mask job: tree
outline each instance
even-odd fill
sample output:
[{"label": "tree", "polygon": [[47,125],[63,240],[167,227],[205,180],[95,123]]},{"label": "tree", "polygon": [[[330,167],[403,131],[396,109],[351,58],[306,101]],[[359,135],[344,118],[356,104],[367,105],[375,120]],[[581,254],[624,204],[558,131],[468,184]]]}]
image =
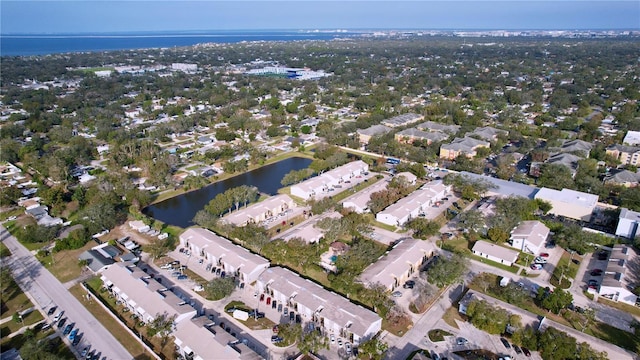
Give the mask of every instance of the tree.
[{"label": "tree", "polygon": [[571,293],[557,288],[552,292],[545,288],[538,288],[538,293],[536,299],[540,303],[542,307],[556,314],[573,302],[573,297]]},{"label": "tree", "polygon": [[461,196],[468,200],[473,200],[481,198],[488,190],[496,186],[483,179],[474,179],[467,175],[451,174],[444,177],[444,183],[448,185],[452,185],[455,191],[463,195]]},{"label": "tree", "polygon": [[329,349],[329,342],[326,336],[322,336],[318,330],[312,330],[308,331],[301,331],[301,335],[298,341],[298,348],[303,354],[312,353],[318,353],[322,349]]},{"label": "tree", "polygon": [[204,288],[206,297],[209,300],[217,301],[231,295],[235,288],[235,283],[234,279],[230,276],[223,278],[216,278],[207,283]]},{"label": "tree", "polygon": [[388,345],[384,342],[375,337],[360,344],[358,348],[359,354],[362,358],[372,360],[380,360],[384,358],[384,356],[388,349]]},{"label": "tree", "polygon": [[472,231],[476,232],[481,229],[484,224],[484,215],[478,210],[473,209],[460,213],[458,216],[458,223],[460,227],[468,231]]},{"label": "tree", "polygon": [[461,279],[467,268],[467,260],[460,255],[455,253],[449,258],[441,257],[436,260],[427,273],[429,282],[441,288],[454,283]]},{"label": "tree", "polygon": [[162,349],[167,344],[167,340],[170,335],[175,329],[175,321],[177,314],[170,316],[165,311],[165,313],[157,315],[151,322],[147,324],[147,332],[148,336],[152,337],[157,335],[161,337],[161,343]]},{"label": "tree", "polygon": [[407,228],[413,230],[413,236],[422,239],[426,239],[438,233],[441,226],[436,222],[427,219],[422,217],[418,217],[410,220],[406,225]]},{"label": "tree", "polygon": [[564,332],[548,326],[538,337],[539,349],[543,358],[552,360],[569,359],[576,359],[576,352],[577,348],[576,339],[568,335]]}]

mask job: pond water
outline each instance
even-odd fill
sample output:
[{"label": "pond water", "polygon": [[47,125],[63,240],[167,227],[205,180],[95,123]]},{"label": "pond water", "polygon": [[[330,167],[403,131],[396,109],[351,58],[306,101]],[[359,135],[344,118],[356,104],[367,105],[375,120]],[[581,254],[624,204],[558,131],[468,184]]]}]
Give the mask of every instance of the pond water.
[{"label": "pond water", "polygon": [[200,189],[177,196],[149,206],[143,210],[145,214],[168,224],[185,228],[194,225],[192,220],[196,213],[205,207],[216,195],[229,189],[243,185],[254,186],[262,193],[273,195],[277,194],[277,190],[282,187],[281,181],[285,174],[293,170],[300,170],[308,167],[312,160],[306,158],[292,157],[215,183]]}]

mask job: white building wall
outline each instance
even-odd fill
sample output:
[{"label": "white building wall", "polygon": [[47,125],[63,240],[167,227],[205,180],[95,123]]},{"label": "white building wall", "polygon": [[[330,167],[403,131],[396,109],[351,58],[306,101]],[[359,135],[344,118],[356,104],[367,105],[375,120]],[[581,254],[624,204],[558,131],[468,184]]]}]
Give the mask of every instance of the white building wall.
[{"label": "white building wall", "polygon": [[478,251],[473,251],[474,254],[483,258],[485,258],[501,264],[504,264],[510,266],[513,264],[500,258],[492,256],[493,255],[488,255]]},{"label": "white building wall", "polygon": [[613,295],[613,301],[617,301],[631,305],[635,305],[638,298],[635,294],[624,288],[620,287],[600,286],[599,293],[600,296],[609,294]]},{"label": "white building wall", "polygon": [[625,237],[630,239],[638,235],[638,227],[639,225],[637,221],[629,219],[624,218],[620,218],[618,225],[616,229],[615,235]]}]

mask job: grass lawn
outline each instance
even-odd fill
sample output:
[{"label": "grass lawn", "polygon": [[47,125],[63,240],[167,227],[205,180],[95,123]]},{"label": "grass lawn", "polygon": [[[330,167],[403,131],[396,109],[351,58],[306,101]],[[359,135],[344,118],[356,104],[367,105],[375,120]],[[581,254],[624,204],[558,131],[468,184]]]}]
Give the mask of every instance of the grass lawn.
[{"label": "grass lawn", "polygon": [[1,307],[0,318],[12,317],[14,313],[27,309],[33,306],[31,302],[16,283],[12,280],[2,285],[2,290],[0,296]]},{"label": "grass lawn", "polygon": [[[80,285],[76,285],[69,290],[98,320],[127,350],[136,360],[150,360],[155,358],[140,344],[138,339],[134,338],[131,334],[123,329],[124,325],[119,321],[115,319],[101,306],[94,301],[86,301],[82,297],[86,292]],[[101,291],[102,285],[102,281],[97,277],[88,280],[87,283],[102,299],[107,305],[110,308],[118,314],[121,320],[124,320],[129,328],[133,328],[137,332],[147,333],[143,327],[139,327],[137,322],[130,317],[130,313],[122,312],[122,305],[117,305],[113,297],[109,297],[109,293],[105,291]],[[172,344],[167,344],[163,349],[164,355],[171,355]],[[161,347],[157,344],[160,339],[154,338],[152,342],[156,350]]]},{"label": "grass lawn", "polygon": [[447,324],[457,329],[459,329],[459,327],[455,320],[461,321],[462,322],[466,322],[466,321],[458,311],[458,307],[455,305],[447,309],[442,318]]},{"label": "grass lawn", "polygon": [[587,330],[596,337],[636,353],[636,354],[640,353],[640,338],[633,334],[616,328],[608,324],[597,322]]},{"label": "grass lawn", "polygon": [[394,323],[390,323],[385,317],[382,322],[382,329],[387,331],[395,335],[400,336],[404,335],[408,330],[410,330],[413,325],[412,321],[411,321],[410,317],[406,316],[400,320]]},{"label": "grass lawn", "polygon": [[10,250],[8,249],[4,243],[0,242],[0,258],[10,256],[11,254]]},{"label": "grass lawn", "polygon": [[431,341],[433,342],[437,342],[444,341],[444,337],[447,336],[452,336],[452,334],[446,331],[439,329],[433,329],[428,332],[428,336]]},{"label": "grass lawn", "polygon": [[[251,329],[254,330],[272,329],[275,324],[274,322],[265,317],[257,319],[253,317],[249,317],[246,321],[236,319]],[[240,301],[232,301],[225,306],[225,311],[233,307],[237,309],[249,312],[253,309]]]},{"label": "grass lawn", "polygon": [[[565,251],[558,262],[557,266],[555,268],[550,280],[550,284],[560,288],[565,289],[569,288],[571,284],[569,278],[575,278],[575,277],[580,266],[570,261],[571,259],[571,254]],[[573,258],[581,261],[581,258],[574,254]],[[559,283],[562,276],[562,284]]]},{"label": "grass lawn", "polygon": [[35,310],[24,317],[21,322],[16,322],[12,320],[2,324],[2,334],[4,335],[6,331],[9,334],[14,332],[25,326],[28,326],[36,323],[44,319],[42,315],[39,311]]},{"label": "grass lawn", "polygon": [[515,274],[518,272],[519,268],[517,267],[513,267],[498,263],[494,261],[474,255],[469,255],[469,257],[476,260],[504,270],[511,272]]},{"label": "grass lawn", "polygon": [[602,297],[598,297],[598,302],[617,309],[630,313],[638,317],[640,317],[640,308],[638,307],[622,303],[609,300]]},{"label": "grass lawn", "polygon": [[40,261],[60,282],[64,283],[74,279],[80,276],[82,270],[78,258],[81,253],[90,249],[97,244],[93,241],[89,241],[86,245],[79,249],[71,250],[66,250],[48,255],[44,257],[37,257]]}]

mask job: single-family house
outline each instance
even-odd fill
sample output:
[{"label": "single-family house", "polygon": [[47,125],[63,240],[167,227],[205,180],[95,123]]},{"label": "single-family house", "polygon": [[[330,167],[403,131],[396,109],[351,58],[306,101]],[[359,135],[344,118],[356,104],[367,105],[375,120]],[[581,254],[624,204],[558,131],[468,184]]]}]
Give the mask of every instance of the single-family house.
[{"label": "single-family house", "polygon": [[536,254],[543,248],[551,230],[540,221],[524,221],[519,224],[511,231],[510,240],[511,246],[521,251]]},{"label": "single-family house", "polygon": [[477,255],[477,256],[491,260],[495,262],[509,266],[516,262],[519,252],[499,245],[487,242],[482,240],[477,240],[472,249],[473,254]]}]

